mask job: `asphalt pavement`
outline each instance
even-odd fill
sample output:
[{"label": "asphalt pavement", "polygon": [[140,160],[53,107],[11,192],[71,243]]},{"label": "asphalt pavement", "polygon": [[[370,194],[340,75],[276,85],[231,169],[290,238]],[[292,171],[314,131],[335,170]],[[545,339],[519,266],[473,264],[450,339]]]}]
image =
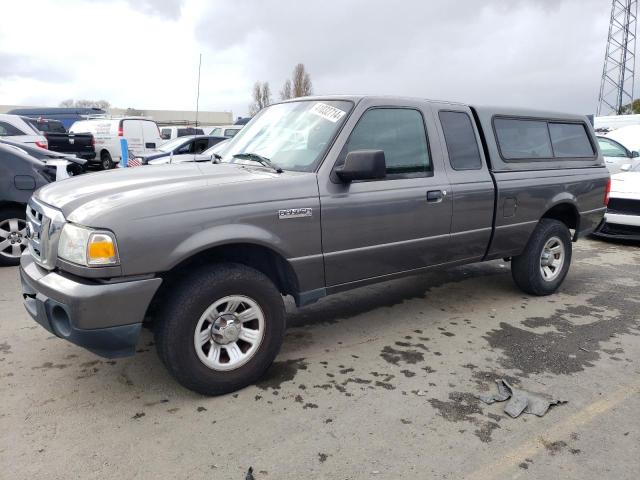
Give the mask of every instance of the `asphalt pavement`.
[{"label": "asphalt pavement", "polygon": [[[508,263],[498,261],[433,272],[380,284],[333,296],[298,311],[289,303],[289,328],[281,354],[263,381],[229,396],[207,398],[183,389],[168,375],[155,353],[151,332],[144,331],[134,358],[106,360],[54,337],[29,318],[22,305],[17,268],[0,268],[0,478],[22,479],[119,478],[242,479],[251,465],[256,479],[502,479],[507,478],[638,479],[640,467],[640,246],[584,240],[575,245],[573,266],[558,294],[541,298],[524,295],[512,283]],[[504,402],[486,406],[476,396],[495,391],[495,379],[504,378],[518,388],[562,398],[568,403],[552,407],[543,418],[524,414],[514,419],[504,414]]]}]

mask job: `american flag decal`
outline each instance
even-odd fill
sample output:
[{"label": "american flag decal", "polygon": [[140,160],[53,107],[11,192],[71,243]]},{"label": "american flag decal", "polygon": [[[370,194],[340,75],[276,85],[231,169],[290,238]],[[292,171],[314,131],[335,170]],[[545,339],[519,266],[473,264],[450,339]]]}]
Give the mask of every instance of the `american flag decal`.
[{"label": "american flag decal", "polygon": [[127,158],[127,167],[138,167],[142,165],[141,160],[136,158],[135,154],[133,153],[131,149],[128,149],[127,152],[128,153]]},{"label": "american flag decal", "polygon": [[129,157],[127,162],[127,166],[130,167],[137,167],[141,166],[141,163],[139,159],[133,157]]}]

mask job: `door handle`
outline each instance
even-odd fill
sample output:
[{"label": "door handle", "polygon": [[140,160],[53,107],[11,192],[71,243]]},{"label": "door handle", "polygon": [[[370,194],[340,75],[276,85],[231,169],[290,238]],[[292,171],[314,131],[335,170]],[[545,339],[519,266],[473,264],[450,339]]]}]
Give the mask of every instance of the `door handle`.
[{"label": "door handle", "polygon": [[427,191],[427,202],[432,203],[438,203],[442,202],[442,201],[446,195],[446,191],[437,190]]}]

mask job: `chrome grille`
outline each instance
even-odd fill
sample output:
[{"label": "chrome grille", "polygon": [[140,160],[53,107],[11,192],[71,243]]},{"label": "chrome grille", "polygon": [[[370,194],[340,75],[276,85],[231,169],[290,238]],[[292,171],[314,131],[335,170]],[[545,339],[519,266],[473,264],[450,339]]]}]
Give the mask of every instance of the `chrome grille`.
[{"label": "chrome grille", "polygon": [[29,250],[35,262],[41,266],[50,270],[54,268],[57,258],[57,244],[61,230],[65,220],[61,212],[39,202],[32,198],[27,205],[26,212],[27,222],[29,234]]}]

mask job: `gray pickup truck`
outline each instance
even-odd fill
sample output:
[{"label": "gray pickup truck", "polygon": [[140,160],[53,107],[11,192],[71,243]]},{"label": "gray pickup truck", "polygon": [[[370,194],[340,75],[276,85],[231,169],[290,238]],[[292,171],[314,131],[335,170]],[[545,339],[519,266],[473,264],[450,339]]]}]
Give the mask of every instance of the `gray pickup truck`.
[{"label": "gray pickup truck", "polygon": [[266,107],[209,163],[177,164],[104,172],[46,186],[34,194],[27,208],[29,247],[22,257],[20,270],[25,307],[32,317],[51,333],[106,357],[133,355],[143,322],[152,326],[159,355],[176,379],[189,389],[209,395],[230,392],[256,381],[270,367],[282,344],[286,322],[283,295],[291,295],[300,307],[330,294],[434,268],[508,258],[516,285],[530,295],[548,295],[557,290],[569,270],[573,241],[593,231],[604,216],[609,179],[591,127],[583,116],[499,108],[487,108],[409,98],[333,96],[297,99]]}]

